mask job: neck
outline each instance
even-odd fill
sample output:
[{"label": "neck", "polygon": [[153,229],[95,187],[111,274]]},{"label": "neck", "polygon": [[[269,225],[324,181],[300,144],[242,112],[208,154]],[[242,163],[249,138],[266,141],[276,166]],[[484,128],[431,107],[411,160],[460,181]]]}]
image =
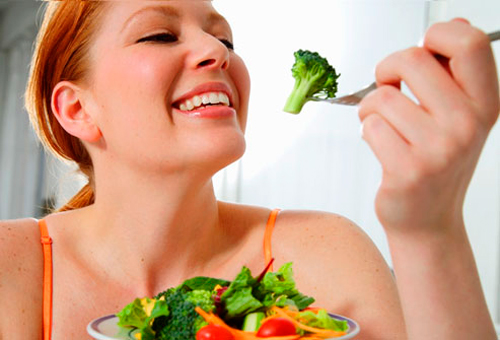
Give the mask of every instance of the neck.
[{"label": "neck", "polygon": [[134,288],[136,294],[151,295],[165,288],[180,283],[184,278],[209,270],[210,262],[224,255],[217,250],[222,248],[226,236],[219,217],[219,206],[214,195],[212,180],[198,181],[180,176],[163,176],[159,178],[127,178],[122,175],[104,179],[97,177],[96,203],[85,210],[83,232],[88,240],[92,242],[95,255],[103,266],[111,266],[116,269],[122,267],[124,272],[117,275],[116,280],[124,280],[127,275],[133,276],[133,281],[142,283]]}]

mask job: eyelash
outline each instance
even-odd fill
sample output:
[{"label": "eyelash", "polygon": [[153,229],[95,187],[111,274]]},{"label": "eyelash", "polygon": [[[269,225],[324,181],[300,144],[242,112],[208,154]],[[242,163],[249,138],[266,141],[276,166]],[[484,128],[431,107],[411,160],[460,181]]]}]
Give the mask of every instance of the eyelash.
[{"label": "eyelash", "polygon": [[234,44],[230,41],[226,39],[219,39],[221,43],[222,43],[230,50],[234,51]]},{"label": "eyelash", "polygon": [[[177,41],[178,40],[176,36],[172,34],[168,33],[159,33],[161,34],[157,34],[145,37],[138,40],[137,43],[149,42],[156,43],[172,43]],[[230,41],[226,39],[219,39],[220,42],[224,45],[230,50],[234,50],[234,44]]]},{"label": "eyelash", "polygon": [[176,36],[172,34],[168,33],[159,33],[161,34],[157,34],[145,37],[138,40],[137,43],[147,42],[170,43],[175,42],[178,40]]}]

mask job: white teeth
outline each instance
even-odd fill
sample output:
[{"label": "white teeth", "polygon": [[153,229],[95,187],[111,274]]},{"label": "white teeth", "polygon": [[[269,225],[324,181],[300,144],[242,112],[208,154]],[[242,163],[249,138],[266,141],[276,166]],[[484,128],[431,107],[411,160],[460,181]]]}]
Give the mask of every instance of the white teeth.
[{"label": "white teeth", "polygon": [[228,96],[222,93],[219,93],[219,101],[224,104],[228,106],[229,106],[230,102],[229,103],[229,98],[227,97]]},{"label": "white teeth", "polygon": [[208,95],[206,94],[205,93],[202,97],[202,103],[205,105],[210,103],[210,100]]},{"label": "white teeth", "polygon": [[211,92],[200,95],[197,95],[190,99],[186,100],[179,105],[179,109],[183,111],[190,111],[203,105],[211,104],[215,105],[220,104],[228,106],[230,105],[229,97],[225,93],[219,92]]},{"label": "white teeth", "polygon": [[209,93],[209,99],[211,104],[218,104],[219,102],[219,97],[217,93]]},{"label": "white teeth", "polygon": [[198,96],[194,96],[192,99],[193,105],[196,107],[200,106],[202,103],[202,99]]}]

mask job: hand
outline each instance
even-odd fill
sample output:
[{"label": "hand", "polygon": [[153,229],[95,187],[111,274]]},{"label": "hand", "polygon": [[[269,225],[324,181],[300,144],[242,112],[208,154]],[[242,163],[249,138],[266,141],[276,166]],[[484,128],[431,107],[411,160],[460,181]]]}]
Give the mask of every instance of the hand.
[{"label": "hand", "polygon": [[[487,136],[499,113],[499,90],[494,58],[487,36],[461,18],[450,22],[434,24],[425,35],[423,47],[415,47],[395,53],[384,60],[377,66],[376,77],[378,88],[360,103],[359,115],[363,125],[363,136],[381,163],[383,171],[383,177],[375,202],[377,214],[386,231],[406,231],[431,232],[442,231],[459,223],[463,225],[462,210],[465,194]],[[401,81],[405,82],[417,99],[417,104],[399,91]]]}]

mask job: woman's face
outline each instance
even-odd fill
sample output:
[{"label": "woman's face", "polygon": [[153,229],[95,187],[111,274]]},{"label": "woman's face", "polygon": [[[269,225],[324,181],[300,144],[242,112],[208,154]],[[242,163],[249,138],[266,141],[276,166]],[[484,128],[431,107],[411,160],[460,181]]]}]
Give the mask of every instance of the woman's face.
[{"label": "woman's face", "polygon": [[232,35],[229,25],[212,7],[211,1],[198,0],[180,1],[111,1],[104,16],[102,25],[91,48],[91,64],[86,109],[92,112],[103,136],[103,152],[123,165],[137,167],[142,171],[146,169],[167,170],[206,169],[213,172],[241,157],[245,148],[243,133],[246,120],[250,83],[247,70],[242,60],[232,49]]}]

